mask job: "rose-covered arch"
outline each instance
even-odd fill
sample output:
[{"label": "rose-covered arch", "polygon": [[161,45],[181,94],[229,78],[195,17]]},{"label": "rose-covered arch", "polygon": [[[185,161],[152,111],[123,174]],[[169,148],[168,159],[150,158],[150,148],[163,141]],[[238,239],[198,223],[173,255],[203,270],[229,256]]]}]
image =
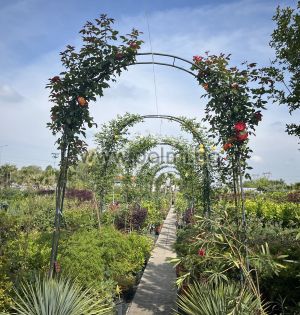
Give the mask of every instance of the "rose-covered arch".
[{"label": "rose-covered arch", "polygon": [[[213,148],[204,130],[200,124],[193,119],[189,119],[185,117],[176,117],[168,115],[146,115],[142,116],[129,114],[125,114],[124,116],[116,118],[103,126],[100,132],[96,134],[96,142],[98,145],[98,162],[96,165],[95,173],[98,181],[97,190],[99,192],[100,208],[101,213],[104,206],[103,201],[105,194],[105,188],[109,179],[109,174],[112,181],[114,171],[116,168],[118,158],[117,154],[128,142],[127,137],[128,129],[137,123],[143,122],[146,119],[163,119],[178,122],[183,130],[189,132],[193,137],[194,142],[199,145],[197,152],[201,161],[201,169],[203,172],[203,199],[205,206],[205,213],[210,214],[210,200],[212,176],[212,161],[214,157],[212,153]],[[157,138],[145,137],[139,141],[144,142],[142,146],[146,150],[158,144]],[[160,144],[167,144],[179,150],[182,150],[182,143],[174,139],[166,137],[160,141],[166,141]],[[133,159],[137,160],[139,156],[133,157],[131,152],[125,152],[124,158],[131,162],[129,167],[133,167]],[[140,147],[141,143],[137,142],[137,146]],[[140,153],[140,149],[137,151]]]},{"label": "rose-covered arch", "polygon": [[[124,149],[123,158],[123,163],[125,171],[125,185],[128,189],[128,193],[132,184],[131,180],[133,175],[133,171],[138,164],[142,156],[158,145],[168,145],[175,149],[175,155],[176,157],[173,162],[174,165],[178,170],[182,178],[184,178],[188,181],[192,181],[192,178],[197,178],[200,185],[194,185],[193,190],[198,190],[202,192],[202,198],[204,206],[204,215],[210,215],[210,199],[205,199],[207,196],[207,189],[211,190],[207,185],[207,171],[205,166],[209,163],[204,162],[203,156],[197,149],[197,144],[196,146],[181,139],[170,137],[159,137],[147,136],[145,137],[137,137],[136,139],[129,141]],[[131,201],[133,194],[132,192],[127,194],[131,198],[126,198],[127,202]],[[190,174],[188,178],[186,178],[186,173]]]},{"label": "rose-covered arch", "polygon": [[[57,143],[60,154],[60,171],[57,184],[55,226],[51,257],[50,276],[53,272],[53,268],[57,253],[61,215],[63,207],[66,186],[68,166],[76,162],[78,155],[86,150],[85,136],[86,128],[95,125],[89,111],[89,103],[96,100],[97,96],[103,96],[104,89],[109,88],[110,81],[116,81],[116,75],[120,75],[129,65],[143,63],[136,60],[138,50],[143,42],[140,38],[140,32],[134,29],[130,34],[122,35],[112,27],[114,20],[102,14],[94,23],[88,21],[80,32],[82,39],[82,46],[77,52],[74,46],[69,45],[61,54],[61,59],[64,71],[50,79],[46,87],[50,89],[50,99],[54,104],[51,109],[51,121],[48,125],[54,135],[58,136]],[[247,145],[247,136],[255,131],[255,127],[261,118],[260,110],[264,108],[266,102],[265,95],[271,93],[273,83],[263,69],[257,69],[255,64],[245,64],[242,70],[229,66],[230,57],[222,54],[218,56],[206,53],[205,57],[195,55],[192,62],[188,61],[191,67],[187,70],[175,64],[175,60],[187,61],[185,59],[170,55],[164,56],[173,58],[173,64],[155,63],[170,66],[184,71],[193,75],[204,89],[209,100],[205,109],[206,115],[204,119],[211,125],[210,130],[214,136],[216,143],[223,145],[229,156],[228,164],[223,167],[225,176],[231,177],[236,198],[243,195],[242,186],[242,177],[247,167],[246,161],[249,157],[250,150]],[[243,218],[245,218],[245,211],[242,205]],[[241,188],[241,194],[237,193]]]}]

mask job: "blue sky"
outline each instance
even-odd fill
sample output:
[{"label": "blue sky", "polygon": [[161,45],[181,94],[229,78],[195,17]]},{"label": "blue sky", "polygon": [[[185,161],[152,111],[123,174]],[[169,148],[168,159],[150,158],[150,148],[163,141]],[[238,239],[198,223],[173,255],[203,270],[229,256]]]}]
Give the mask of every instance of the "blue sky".
[{"label": "blue sky", "polygon": [[[116,19],[116,27],[125,34],[134,27],[144,32],[143,38],[145,43],[141,51],[150,51],[149,35],[147,24],[148,20],[153,51],[175,54],[188,59],[207,50],[213,53],[232,53],[232,62],[237,65],[246,60],[257,62],[261,65],[268,65],[273,53],[268,44],[274,25],[272,18],[277,4],[295,6],[296,1],[256,0],[217,1],[187,0],[107,0],[103,1],[87,0],[1,0],[0,5],[0,70],[0,163],[14,163],[19,165],[37,164],[43,166],[53,163],[50,152],[55,152],[54,139],[50,132],[45,126],[49,118],[48,91],[44,88],[48,78],[61,72],[59,54],[67,44],[80,45],[78,32],[86,20],[92,20],[103,12]],[[285,124],[291,121],[299,121],[299,116],[290,117],[286,108],[270,104],[258,129],[256,138],[251,138],[251,145],[254,151],[251,163],[254,168],[253,173],[272,172],[272,178],[282,178],[290,182],[300,181],[300,153],[296,138],[289,136],[284,132]],[[152,114],[157,112],[155,100],[152,66],[133,66],[104,94],[106,95],[90,107],[96,122],[100,124],[114,118],[118,114],[127,112],[145,114]],[[193,78],[182,72],[155,66],[158,108],[160,114],[184,115],[190,117],[203,117],[204,100],[199,98],[203,92],[195,83]],[[143,134],[148,133],[174,135],[181,134],[178,126],[171,123],[152,120],[138,126],[132,131]],[[91,130],[88,135],[88,141],[93,147],[93,135],[97,130]]]}]

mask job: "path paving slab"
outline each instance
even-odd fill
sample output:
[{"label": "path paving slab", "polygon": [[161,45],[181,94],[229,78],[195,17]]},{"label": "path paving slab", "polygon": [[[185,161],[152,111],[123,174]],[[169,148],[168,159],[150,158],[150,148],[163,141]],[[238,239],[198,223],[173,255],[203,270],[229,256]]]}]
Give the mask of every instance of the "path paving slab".
[{"label": "path paving slab", "polygon": [[175,258],[176,254],[172,248],[172,246],[176,239],[176,228],[175,224],[176,220],[176,215],[173,208],[171,208],[164,223],[160,234],[158,238],[140,282],[132,303],[129,308],[127,314],[130,315],[149,315],[172,314],[176,306],[176,297],[177,293],[175,284],[176,278],[176,274],[172,264],[167,261],[171,258]]}]

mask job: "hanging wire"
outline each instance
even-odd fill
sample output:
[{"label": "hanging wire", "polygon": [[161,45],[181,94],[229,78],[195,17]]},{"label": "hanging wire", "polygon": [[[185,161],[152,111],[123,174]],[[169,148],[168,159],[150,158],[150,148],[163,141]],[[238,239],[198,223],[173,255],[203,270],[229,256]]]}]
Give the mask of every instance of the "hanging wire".
[{"label": "hanging wire", "polygon": [[[147,12],[145,13],[147,25],[148,31],[148,35],[150,46],[151,55],[152,61],[153,79],[154,88],[155,98],[156,113],[157,115],[159,114],[158,105],[157,89],[156,78],[155,67],[154,63],[154,59],[152,43],[150,29],[149,21],[148,17]],[[160,130],[159,135],[161,135],[162,129],[162,118],[160,121]]]}]

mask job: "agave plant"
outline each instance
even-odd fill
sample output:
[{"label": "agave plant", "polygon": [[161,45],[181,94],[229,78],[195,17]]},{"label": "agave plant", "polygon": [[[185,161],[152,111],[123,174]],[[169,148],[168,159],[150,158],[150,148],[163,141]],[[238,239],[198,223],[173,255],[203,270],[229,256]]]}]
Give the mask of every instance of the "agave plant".
[{"label": "agave plant", "polygon": [[181,310],[188,315],[238,315],[242,314],[244,315],[267,314],[261,302],[252,292],[236,283],[221,283],[217,286],[194,283],[189,286],[178,298],[177,304],[180,310]]},{"label": "agave plant", "polygon": [[102,300],[97,299],[91,290],[85,289],[85,290],[73,282],[67,279],[62,279],[36,278],[35,284],[25,283],[21,286],[21,290],[16,292],[17,297],[15,301],[14,310],[13,314],[32,315],[81,315],[112,314],[112,307],[107,304]]}]

